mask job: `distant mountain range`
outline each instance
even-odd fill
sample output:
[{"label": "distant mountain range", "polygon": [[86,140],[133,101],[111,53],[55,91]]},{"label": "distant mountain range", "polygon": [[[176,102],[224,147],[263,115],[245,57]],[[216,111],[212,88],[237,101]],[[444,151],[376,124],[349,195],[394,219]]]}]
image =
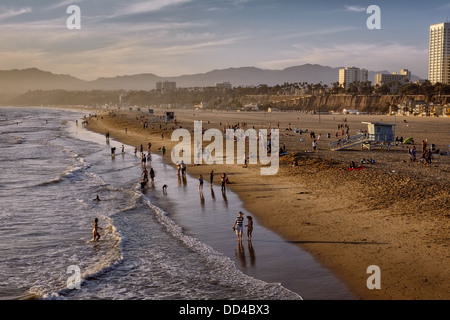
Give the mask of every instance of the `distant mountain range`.
[{"label": "distant mountain range", "polygon": [[[156,83],[160,81],[175,81],[178,88],[187,87],[200,87],[213,86],[217,83],[230,82],[233,87],[266,84],[271,86],[287,82],[292,83],[302,82],[330,84],[338,81],[340,67],[335,68],[313,64],[290,67],[282,70],[266,70],[253,67],[230,68],[219,70],[215,70],[205,73],[172,77],[161,77],[151,73],[119,76],[108,78],[101,78],[91,81],[82,80],[69,75],[59,75],[34,68],[19,70],[0,71],[0,94],[19,94],[34,90],[52,90],[56,89],[73,90],[141,90],[149,91],[156,88]],[[369,80],[374,83],[375,73],[389,73],[389,71],[369,71]],[[418,76],[413,76],[413,81],[419,80]]]}]

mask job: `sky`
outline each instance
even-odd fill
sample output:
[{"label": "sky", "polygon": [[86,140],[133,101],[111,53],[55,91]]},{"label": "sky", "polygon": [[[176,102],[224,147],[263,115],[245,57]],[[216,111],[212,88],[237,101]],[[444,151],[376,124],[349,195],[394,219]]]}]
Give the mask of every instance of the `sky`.
[{"label": "sky", "polygon": [[[450,14],[450,0],[372,0],[368,1],[292,0],[47,0],[0,0],[0,70],[36,68],[58,74],[68,74],[84,80],[144,73],[151,73],[164,77],[203,73],[216,69],[247,67],[277,70],[309,63],[333,67],[354,66],[374,71],[400,72],[404,67],[421,78],[427,79],[429,30],[430,25],[444,22]],[[374,12],[367,13],[367,8],[373,4],[380,8],[379,29],[368,29],[367,24]],[[80,29],[68,28],[68,22],[73,27],[73,11],[66,12],[71,4],[80,8]]]}]

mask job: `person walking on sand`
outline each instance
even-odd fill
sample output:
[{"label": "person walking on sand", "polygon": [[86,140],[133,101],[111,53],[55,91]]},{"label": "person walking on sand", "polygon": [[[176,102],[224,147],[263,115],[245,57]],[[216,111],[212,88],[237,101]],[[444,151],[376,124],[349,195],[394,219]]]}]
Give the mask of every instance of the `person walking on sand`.
[{"label": "person walking on sand", "polygon": [[427,140],[423,140],[421,144],[422,148],[422,156],[423,160],[425,158],[425,154],[427,149]]},{"label": "person walking on sand", "polygon": [[416,160],[416,153],[415,146],[412,146],[410,150],[409,149],[410,159],[411,162],[415,162]]},{"label": "person walking on sand", "polygon": [[233,230],[235,230],[237,237],[238,241],[242,241],[243,228],[243,224],[244,220],[243,213],[240,211],[238,216],[235,221],[233,228]]},{"label": "person walking on sand", "polygon": [[98,218],[95,218],[94,223],[93,235],[93,239],[91,240],[92,242],[97,241],[99,241],[100,237],[101,237],[98,231],[98,229],[103,229],[98,226]]},{"label": "person walking on sand", "polygon": [[252,217],[248,215],[247,218],[248,221],[246,226],[244,227],[247,227],[247,235],[248,241],[251,241],[253,228],[253,219]]},{"label": "person walking on sand", "polygon": [[425,151],[424,158],[424,162],[423,162],[425,166],[429,167],[431,166],[432,158],[432,153],[430,149],[429,149]]},{"label": "person walking on sand", "polygon": [[316,151],[317,147],[317,140],[314,139],[312,143],[313,150]]}]

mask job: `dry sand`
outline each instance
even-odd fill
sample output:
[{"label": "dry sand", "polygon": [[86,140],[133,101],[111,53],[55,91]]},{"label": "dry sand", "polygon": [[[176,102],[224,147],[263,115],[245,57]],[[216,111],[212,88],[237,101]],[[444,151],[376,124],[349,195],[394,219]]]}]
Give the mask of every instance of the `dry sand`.
[{"label": "dry sand", "polygon": [[[351,135],[368,128],[362,121],[397,123],[396,136],[413,137],[420,155],[420,141],[427,139],[443,151],[450,151],[450,118],[394,117],[375,115],[309,115],[298,113],[251,113],[175,110],[178,125],[192,130],[194,120],[202,120],[204,129],[215,127],[222,130],[224,125],[247,122],[247,128],[276,128],[280,123],[280,145],[285,143],[290,154],[281,157],[278,175],[261,177],[259,164],[244,168],[240,165],[213,165],[216,173],[226,172],[232,182],[228,187],[240,195],[247,209],[257,215],[259,222],[282,236],[287,241],[297,244],[312,254],[349,286],[358,299],[449,299],[450,231],[450,156],[435,156],[431,167],[424,167],[420,162],[410,163],[407,146],[394,147],[389,150],[366,150],[330,151],[328,143],[333,140],[337,126],[347,120]],[[152,119],[163,114],[163,110],[156,110],[156,116],[130,111],[112,111],[98,110],[95,117],[89,121],[88,129],[104,134],[107,130],[113,138],[129,145],[140,146],[152,142],[152,152],[158,152],[164,144],[170,162],[170,150],[178,142],[171,142],[172,123],[154,122],[155,128],[143,129],[141,117]],[[367,285],[367,268],[372,265],[380,266],[381,275],[381,289],[368,290]],[[312,131],[322,135],[318,150],[313,153],[309,135],[286,131],[289,127]],[[365,170],[348,172],[347,168],[350,161],[358,162],[362,158],[376,159],[375,164],[365,165]],[[196,176],[202,173],[206,180],[212,167],[206,165],[188,166],[187,172]],[[291,165],[294,159],[299,160],[297,168]]]}]

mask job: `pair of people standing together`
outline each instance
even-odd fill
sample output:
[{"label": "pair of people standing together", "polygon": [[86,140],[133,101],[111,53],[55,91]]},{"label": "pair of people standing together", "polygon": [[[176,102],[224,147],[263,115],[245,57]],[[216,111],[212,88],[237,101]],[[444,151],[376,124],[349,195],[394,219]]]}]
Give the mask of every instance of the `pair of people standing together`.
[{"label": "pair of people standing together", "polygon": [[[233,229],[236,233],[238,240],[238,241],[242,241],[243,236],[244,220],[243,214],[240,210],[238,217],[237,217],[233,226]],[[251,216],[247,216],[248,222],[248,224],[244,226],[247,227],[247,235],[248,241],[251,241],[252,234],[253,228],[253,220]]]}]

